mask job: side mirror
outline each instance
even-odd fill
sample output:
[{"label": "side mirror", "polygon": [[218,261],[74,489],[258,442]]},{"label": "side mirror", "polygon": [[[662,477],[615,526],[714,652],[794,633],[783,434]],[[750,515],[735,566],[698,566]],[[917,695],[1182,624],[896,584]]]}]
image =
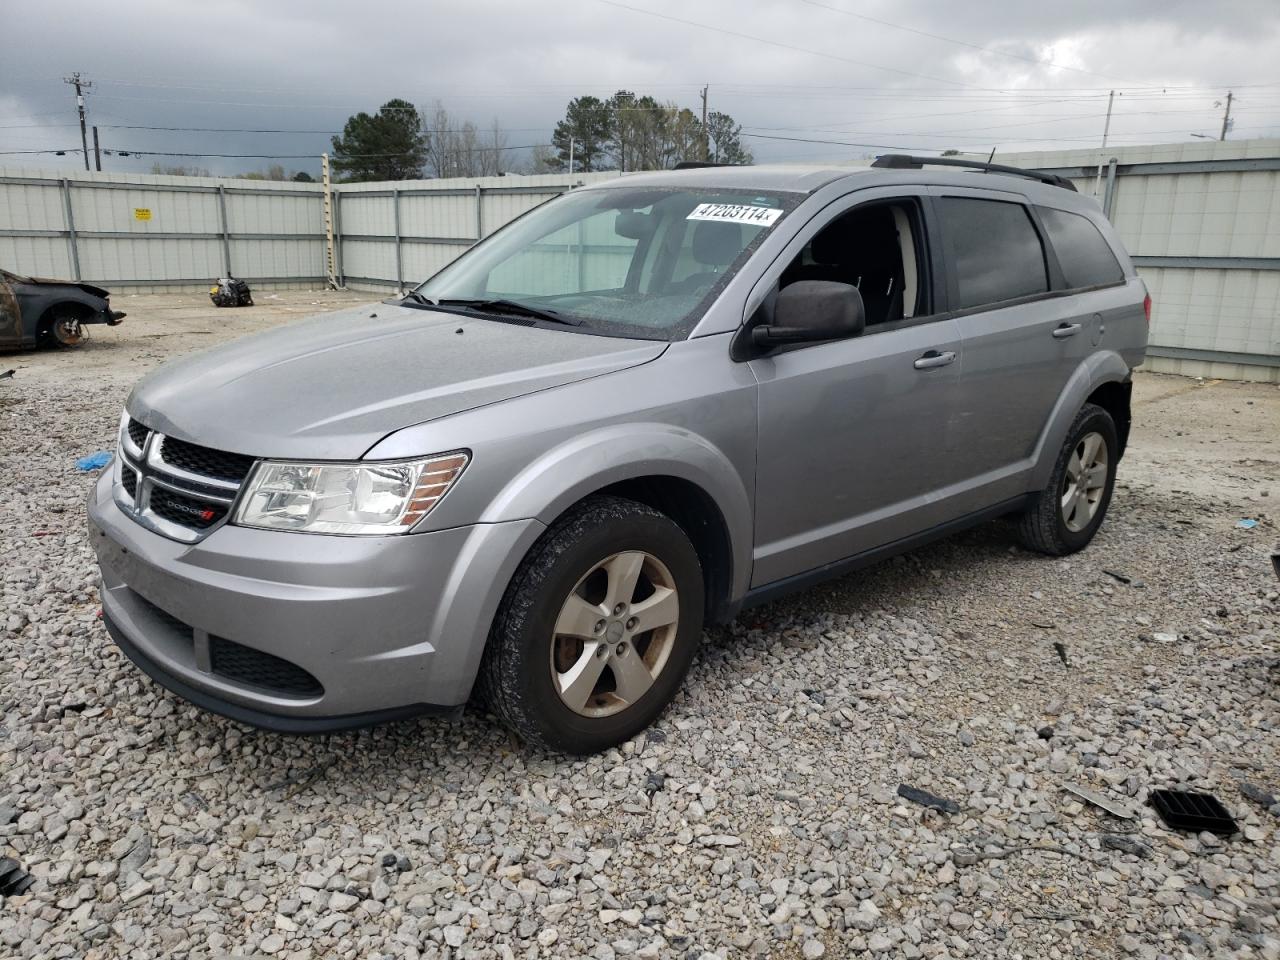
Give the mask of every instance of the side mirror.
[{"label": "side mirror", "polygon": [[859,290],[852,285],[828,281],[798,281],[783,288],[779,293],[774,306],[773,324],[757,326],[750,331],[754,347],[765,349],[780,345],[852,338],[861,335],[865,328],[865,309]]}]

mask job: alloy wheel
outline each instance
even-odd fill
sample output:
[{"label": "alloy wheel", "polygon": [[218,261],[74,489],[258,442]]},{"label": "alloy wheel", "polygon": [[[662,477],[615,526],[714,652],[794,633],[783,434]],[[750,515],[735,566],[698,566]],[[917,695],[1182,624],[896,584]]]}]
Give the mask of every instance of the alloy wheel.
[{"label": "alloy wheel", "polygon": [[1097,432],[1089,432],[1079,439],[1067,463],[1061,499],[1061,509],[1063,521],[1069,531],[1079,532],[1088,527],[1097,513],[1105,491],[1109,471],[1107,446],[1103,436]]},{"label": "alloy wheel", "polygon": [[563,704],[579,715],[596,718],[612,716],[636,703],[652,686],[670,658],[675,642],[679,618],[679,596],[670,570],[656,557],[644,551],[625,551],[603,559],[584,575],[565,599],[553,629],[550,658],[553,685]]}]

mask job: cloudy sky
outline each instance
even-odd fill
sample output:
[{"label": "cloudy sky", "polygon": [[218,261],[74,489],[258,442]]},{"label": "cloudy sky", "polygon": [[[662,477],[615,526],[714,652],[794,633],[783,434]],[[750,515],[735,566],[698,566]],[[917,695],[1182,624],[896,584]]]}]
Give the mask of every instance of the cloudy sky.
[{"label": "cloudy sky", "polygon": [[269,163],[314,170],[317,156],[350,114],[399,96],[424,106],[439,99],[458,117],[502,124],[513,148],[545,142],[570,97],[626,88],[696,108],[701,86],[709,85],[710,104],[740,121],[758,161],[842,161],[889,149],[974,151],[1098,147],[1110,89],[1117,91],[1110,143],[1184,142],[1194,134],[1218,136],[1226,91],[1234,91],[1232,139],[1280,135],[1280,2],[1162,0],[956,3],[943,0],[683,0],[468,0],[464,3],[310,0],[116,0],[112,3],[45,0],[6,20],[0,47],[0,165],[80,167],[81,157],[13,152],[79,148],[73,92],[61,79],[76,69],[94,82],[87,105],[105,148],[199,155],[105,157],[104,169],[148,170],[152,163],[197,164],[221,174],[262,168]]}]

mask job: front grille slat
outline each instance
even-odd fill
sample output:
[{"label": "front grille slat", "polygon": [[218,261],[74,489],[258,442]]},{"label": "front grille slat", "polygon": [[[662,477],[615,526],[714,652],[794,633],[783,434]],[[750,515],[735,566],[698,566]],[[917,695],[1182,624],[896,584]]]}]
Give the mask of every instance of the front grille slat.
[{"label": "front grille slat", "polygon": [[134,419],[130,418],[127,425],[127,430],[129,438],[140,451],[144,448],[149,429],[140,422]]},{"label": "front grille slat", "polygon": [[137,473],[130,466],[122,466],[121,471],[121,482],[126,492],[131,499],[136,499],[137,493]]},{"label": "front grille slat", "polygon": [[318,679],[301,667],[286,660],[218,636],[209,636],[209,643],[212,672],[220,677],[237,682],[266,689],[282,695],[311,698],[320,695],[325,691]]},{"label": "front grille slat", "polygon": [[161,458],[168,464],[195,474],[199,474],[225,481],[239,483],[246,478],[256,458],[249,456],[213,450],[165,435],[161,445]]}]

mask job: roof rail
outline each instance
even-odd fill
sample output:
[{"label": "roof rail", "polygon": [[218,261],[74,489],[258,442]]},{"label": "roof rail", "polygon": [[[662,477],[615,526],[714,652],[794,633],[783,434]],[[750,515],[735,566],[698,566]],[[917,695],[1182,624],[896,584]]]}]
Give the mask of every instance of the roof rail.
[{"label": "roof rail", "polygon": [[952,166],[980,170],[986,172],[1026,177],[1048,184],[1076,191],[1075,185],[1068,179],[1059,175],[1010,166],[979,161],[968,160],[952,157],[923,157],[901,154],[887,154],[877,157],[871,167],[894,169],[921,169],[924,165],[939,166]]},{"label": "roof rail", "polygon": [[725,163],[708,161],[680,161],[674,166],[673,170],[697,169],[722,167],[741,166],[742,164]]}]

